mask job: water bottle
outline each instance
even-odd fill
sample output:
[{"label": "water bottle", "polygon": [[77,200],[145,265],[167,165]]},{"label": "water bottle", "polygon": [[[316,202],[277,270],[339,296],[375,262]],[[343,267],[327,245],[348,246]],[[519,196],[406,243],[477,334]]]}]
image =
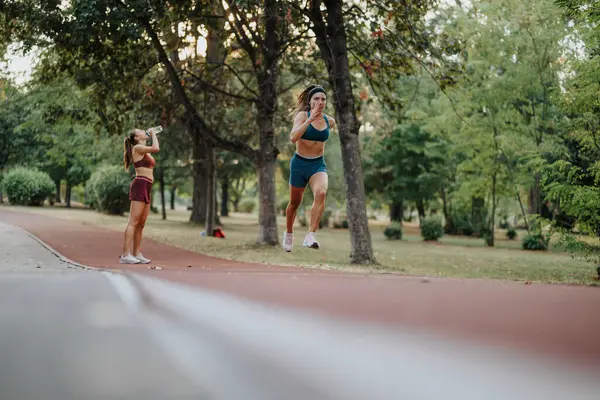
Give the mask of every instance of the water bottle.
[{"label": "water bottle", "polygon": [[153,127],[147,130],[146,131],[147,136],[150,137],[150,130],[154,131],[155,134],[161,133],[163,129],[162,126],[155,126],[157,127]]}]

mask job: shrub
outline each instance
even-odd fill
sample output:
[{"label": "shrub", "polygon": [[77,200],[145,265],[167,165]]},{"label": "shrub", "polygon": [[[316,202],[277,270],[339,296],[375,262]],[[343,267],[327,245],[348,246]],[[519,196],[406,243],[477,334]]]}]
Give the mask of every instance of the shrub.
[{"label": "shrub", "polygon": [[329,227],[329,223],[332,212],[331,210],[325,210],[323,213],[319,222],[319,227],[320,229],[324,227]]},{"label": "shrub", "polygon": [[398,222],[392,222],[391,224],[386,227],[383,233],[385,233],[384,234],[388,240],[401,240],[402,238],[403,232],[401,224]]},{"label": "shrub", "polygon": [[302,227],[304,227],[308,226],[308,221],[306,217],[305,213],[302,214],[297,216],[298,221]]},{"label": "shrub", "polygon": [[513,228],[508,228],[506,235],[509,240],[513,240],[517,237],[517,233],[515,229]]},{"label": "shrub", "polygon": [[55,184],[47,173],[34,169],[22,167],[17,167],[6,173],[2,184],[4,192],[6,193],[11,204],[33,206],[42,206],[44,202],[55,190]]},{"label": "shrub", "polygon": [[256,206],[256,202],[254,199],[246,198],[247,199],[242,200],[240,204],[240,208],[241,212],[248,213],[252,213],[254,210]]},{"label": "shrub", "polygon": [[423,219],[421,223],[421,235],[425,241],[436,241],[443,236],[444,231],[441,217],[437,216],[431,216]]},{"label": "shrub", "polygon": [[128,195],[131,179],[127,172],[120,166],[106,166],[100,168],[92,174],[86,185],[86,197],[91,207],[101,212],[112,214],[120,215],[129,209],[129,199]]},{"label": "shrub", "polygon": [[280,199],[278,206],[279,210],[282,214],[282,216],[284,216],[286,215],[286,211],[289,201],[288,199],[282,199],[281,201]]},{"label": "shrub", "polygon": [[348,220],[344,219],[342,222],[342,227],[343,229],[347,229],[349,228],[349,224]]},{"label": "shrub", "polygon": [[543,251],[547,250],[548,246],[548,240],[543,236],[541,232],[535,232],[524,237],[522,243],[522,249],[532,251]]}]

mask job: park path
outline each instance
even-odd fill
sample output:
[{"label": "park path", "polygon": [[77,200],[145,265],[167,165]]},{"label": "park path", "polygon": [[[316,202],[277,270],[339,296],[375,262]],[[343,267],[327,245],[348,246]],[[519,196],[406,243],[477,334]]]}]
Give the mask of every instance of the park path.
[{"label": "park path", "polygon": [[600,288],[560,285],[525,284],[490,280],[425,278],[385,274],[359,274],[238,262],[203,255],[146,239],[145,252],[161,270],[152,270],[140,265],[125,266],[118,264],[122,233],[77,222],[30,213],[0,209],[0,220],[25,229],[71,260],[88,266],[126,271],[160,278],[196,287],[229,293],[247,299],[360,322],[410,327],[450,337],[515,349],[528,353],[556,358],[577,367],[600,367]]}]

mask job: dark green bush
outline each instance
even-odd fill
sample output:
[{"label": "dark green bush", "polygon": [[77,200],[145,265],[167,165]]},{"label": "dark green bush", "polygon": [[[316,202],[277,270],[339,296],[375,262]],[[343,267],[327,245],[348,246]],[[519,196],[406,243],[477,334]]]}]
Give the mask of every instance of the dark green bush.
[{"label": "dark green bush", "polygon": [[522,243],[522,249],[532,251],[543,251],[547,250],[548,246],[548,241],[541,232],[535,232],[524,237]]},{"label": "dark green bush", "polygon": [[470,207],[464,206],[458,206],[451,211],[444,227],[444,233],[452,235],[461,235],[469,237],[473,236],[477,237],[486,238],[488,235],[486,224],[488,214],[486,210],[482,210],[480,222],[478,224],[473,221],[473,216]]},{"label": "dark green bush", "polygon": [[119,166],[106,166],[100,168],[92,174],[86,185],[86,198],[91,207],[98,211],[113,214],[120,215],[129,209],[129,199],[128,195],[131,182],[131,176]]},{"label": "dark green bush", "polygon": [[402,225],[398,222],[393,222],[385,228],[384,232],[383,232],[387,239],[390,240],[401,240],[403,235]]},{"label": "dark green bush", "polygon": [[348,222],[349,221],[345,220],[340,221],[338,220],[333,222],[333,227],[336,229],[348,229]]},{"label": "dark green bush", "polygon": [[283,216],[287,215],[286,214],[286,211],[289,201],[288,199],[281,199],[278,204],[278,208],[282,215]]},{"label": "dark green bush", "polygon": [[513,240],[517,237],[517,233],[515,229],[513,228],[508,228],[506,235],[509,240]]},{"label": "dark green bush", "polygon": [[323,213],[321,218],[319,222],[319,228],[327,227],[329,226],[329,222],[332,212],[331,210],[325,210]]},{"label": "dark green bush", "polygon": [[256,206],[256,202],[254,199],[246,198],[240,203],[240,210],[245,213],[252,213],[254,210]]},{"label": "dark green bush", "polygon": [[47,173],[34,169],[22,167],[16,167],[6,173],[2,183],[3,191],[7,194],[10,204],[33,206],[42,206],[44,202],[50,195],[54,193],[55,188],[55,184]]},{"label": "dark green bush", "polygon": [[444,230],[441,217],[437,216],[431,216],[423,219],[421,223],[421,235],[425,241],[436,241],[443,236]]}]

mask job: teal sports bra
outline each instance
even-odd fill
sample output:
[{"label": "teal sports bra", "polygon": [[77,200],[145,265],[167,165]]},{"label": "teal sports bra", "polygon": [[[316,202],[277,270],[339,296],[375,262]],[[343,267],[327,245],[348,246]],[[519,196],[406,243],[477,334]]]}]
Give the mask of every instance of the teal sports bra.
[{"label": "teal sports bra", "polygon": [[[326,142],[330,135],[330,127],[327,116],[323,115],[324,119],[326,123],[326,128],[322,130],[318,130],[311,123],[302,136],[301,139],[313,141]],[[307,112],[308,117],[310,117],[310,111]]]}]

